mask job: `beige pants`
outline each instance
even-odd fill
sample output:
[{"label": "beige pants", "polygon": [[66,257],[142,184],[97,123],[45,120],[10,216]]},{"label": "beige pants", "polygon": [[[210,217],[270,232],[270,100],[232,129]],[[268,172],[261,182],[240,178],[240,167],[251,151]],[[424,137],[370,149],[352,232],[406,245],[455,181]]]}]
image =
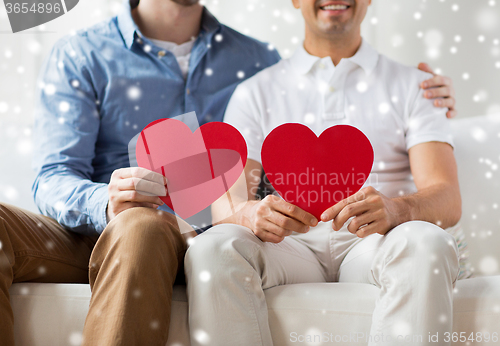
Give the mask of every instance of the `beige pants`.
[{"label": "beige pants", "polygon": [[454,238],[441,228],[426,222],[415,221],[405,223],[393,229],[385,235],[374,234],[362,239],[349,232],[346,227],[337,232],[331,229],[331,223],[322,223],[306,234],[295,234],[285,238],[280,244],[263,243],[246,227],[228,224],[213,227],[195,239],[186,253],[185,265],[189,302],[189,316],[192,345],[268,346],[273,344],[268,318],[264,290],[279,285],[318,282],[355,282],[375,285],[381,289],[372,318],[369,345],[410,345],[403,340],[414,340],[420,336],[422,341],[411,345],[429,345],[428,332],[441,335],[452,330],[452,291],[459,272],[457,245]]},{"label": "beige pants", "polygon": [[14,282],[91,283],[92,296],[83,334],[83,345],[107,346],[112,345],[165,345],[168,335],[173,284],[176,279],[183,281],[183,258],[187,247],[185,239],[179,232],[176,220],[171,214],[144,208],[135,208],[122,212],[112,221],[99,237],[88,237],[67,231],[52,219],[8,205],[0,204],[0,342],[2,346],[14,346],[13,312],[10,305],[8,289]]}]

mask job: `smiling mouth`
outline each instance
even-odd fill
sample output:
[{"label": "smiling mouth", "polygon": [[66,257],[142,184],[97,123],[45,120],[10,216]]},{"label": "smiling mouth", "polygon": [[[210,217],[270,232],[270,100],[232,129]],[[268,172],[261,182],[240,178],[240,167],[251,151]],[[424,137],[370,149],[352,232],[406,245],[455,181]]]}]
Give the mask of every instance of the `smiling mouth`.
[{"label": "smiling mouth", "polygon": [[350,8],[351,7],[347,5],[335,4],[331,4],[333,5],[329,5],[321,6],[320,9],[326,11],[342,11],[346,10]]}]

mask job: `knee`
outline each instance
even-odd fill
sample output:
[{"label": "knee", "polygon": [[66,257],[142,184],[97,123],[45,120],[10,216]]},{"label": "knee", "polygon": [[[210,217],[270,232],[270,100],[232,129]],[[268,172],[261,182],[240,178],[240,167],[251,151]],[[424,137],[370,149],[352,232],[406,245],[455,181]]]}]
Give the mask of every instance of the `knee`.
[{"label": "knee", "polygon": [[101,236],[102,237],[110,238],[117,242],[126,243],[131,242],[138,245],[145,244],[149,247],[164,244],[165,242],[172,243],[178,238],[182,238],[177,223],[175,215],[162,211],[156,210],[149,208],[136,207],[125,210],[116,216],[108,225]]},{"label": "knee", "polygon": [[390,231],[392,237],[394,241],[404,243],[408,249],[409,247],[412,253],[429,256],[433,259],[437,259],[440,257],[458,258],[458,251],[456,242],[453,236],[441,228],[433,224],[422,221],[410,221],[402,224]]},{"label": "knee", "polygon": [[258,248],[261,242],[253,233],[250,229],[242,226],[231,224],[222,224],[214,227],[194,238],[189,247],[186,253],[185,260],[186,268],[190,268],[197,265],[201,265],[204,267],[209,267],[235,264],[234,259],[238,257],[246,260],[250,259]]}]

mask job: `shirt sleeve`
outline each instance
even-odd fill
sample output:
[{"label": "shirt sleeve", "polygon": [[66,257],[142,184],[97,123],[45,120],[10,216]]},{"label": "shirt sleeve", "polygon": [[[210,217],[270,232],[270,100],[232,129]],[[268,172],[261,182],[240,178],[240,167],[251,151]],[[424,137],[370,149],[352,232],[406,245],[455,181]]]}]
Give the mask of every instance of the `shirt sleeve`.
[{"label": "shirt sleeve", "polygon": [[35,202],[41,213],[53,218],[65,227],[79,233],[86,234],[101,233],[107,225],[106,214],[108,199],[107,184],[92,182],[91,177],[94,171],[92,164],[95,154],[95,147],[100,125],[99,109],[96,94],[88,71],[83,63],[85,59],[75,51],[68,39],[64,39],[56,44],[41,70],[36,97],[37,101],[34,126],[35,148],[33,167],[37,173],[32,189]]},{"label": "shirt sleeve", "polygon": [[261,113],[256,95],[252,92],[252,88],[247,81],[239,85],[235,90],[229,102],[225,114],[223,121],[235,127],[242,135],[246,141],[248,153],[248,159],[251,159],[261,163],[261,150],[265,136],[262,128]]},{"label": "shirt sleeve", "polygon": [[418,144],[435,141],[447,143],[454,147],[451,128],[449,121],[446,116],[447,109],[435,107],[432,100],[424,98],[424,90],[419,87],[423,81],[432,77],[432,75],[418,71],[418,79],[413,83],[415,86],[411,90],[407,112],[406,123],[406,149],[408,150],[412,147]]}]

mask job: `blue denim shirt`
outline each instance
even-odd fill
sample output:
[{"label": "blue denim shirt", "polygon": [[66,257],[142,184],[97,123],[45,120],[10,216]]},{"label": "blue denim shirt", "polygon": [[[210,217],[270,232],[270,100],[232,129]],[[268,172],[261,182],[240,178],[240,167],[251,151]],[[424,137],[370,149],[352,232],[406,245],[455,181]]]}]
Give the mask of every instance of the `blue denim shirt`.
[{"label": "blue denim shirt", "polygon": [[35,117],[35,152],[33,165],[37,175],[32,189],[35,201],[41,213],[51,217],[67,228],[83,234],[101,233],[106,226],[106,211],[108,200],[107,185],[114,170],[130,166],[128,152],[129,141],[153,120],[177,116],[192,111],[196,112],[200,125],[210,121],[221,121],[228,101],[238,83],[278,61],[280,55],[265,44],[241,34],[221,24],[204,8],[201,30],[192,50],[187,80],[184,79],[176,59],[170,52],[165,52],[143,36],[131,17],[130,5],[126,1],[122,12],[116,17],[85,30],[64,38],[57,42],[41,71]]}]

